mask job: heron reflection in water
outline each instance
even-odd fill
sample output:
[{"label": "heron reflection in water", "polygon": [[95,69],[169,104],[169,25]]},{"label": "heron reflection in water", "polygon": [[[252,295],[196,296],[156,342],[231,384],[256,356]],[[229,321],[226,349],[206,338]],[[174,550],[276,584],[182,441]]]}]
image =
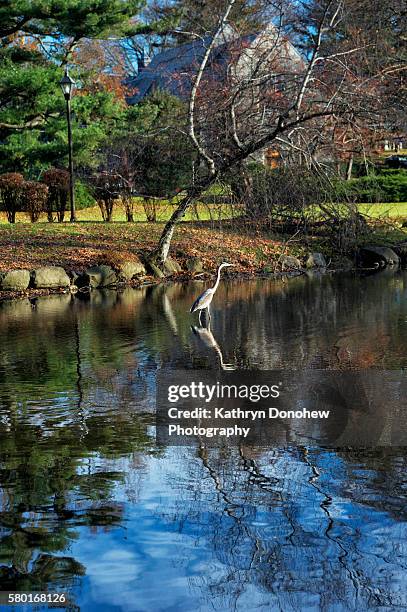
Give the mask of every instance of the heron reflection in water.
[{"label": "heron reflection in water", "polygon": [[190,308],[190,312],[193,313],[199,310],[199,321],[201,324],[201,316],[203,310],[207,310],[209,318],[210,320],[210,306],[214,295],[219,285],[220,280],[220,276],[222,268],[227,267],[233,266],[234,264],[223,262],[219,267],[217,273],[217,279],[215,285],[211,288],[206,289],[194,302]]},{"label": "heron reflection in water", "polygon": [[221,369],[226,371],[235,370],[236,368],[235,364],[225,363],[224,361],[222,352],[210,328],[210,320],[205,321],[205,326],[198,327],[196,326],[191,326],[191,329],[194,334],[206,348],[210,349],[215,351],[219,358]]}]

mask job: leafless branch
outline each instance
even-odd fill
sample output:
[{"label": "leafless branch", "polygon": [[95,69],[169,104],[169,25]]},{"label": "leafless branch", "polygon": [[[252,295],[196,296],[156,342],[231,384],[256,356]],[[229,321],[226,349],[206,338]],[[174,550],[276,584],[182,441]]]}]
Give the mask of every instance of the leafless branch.
[{"label": "leafless branch", "polygon": [[189,102],[189,135],[194,145],[203,159],[205,159],[208,164],[211,174],[215,176],[216,172],[215,162],[212,157],[207,153],[205,149],[199,141],[196,134],[195,125],[195,108],[196,98],[201,81],[208,62],[217,40],[222,33],[230,13],[236,0],[229,0],[227,7],[223,15],[219,21],[218,27],[209,44],[204,55],[194,81],[191,92]]}]

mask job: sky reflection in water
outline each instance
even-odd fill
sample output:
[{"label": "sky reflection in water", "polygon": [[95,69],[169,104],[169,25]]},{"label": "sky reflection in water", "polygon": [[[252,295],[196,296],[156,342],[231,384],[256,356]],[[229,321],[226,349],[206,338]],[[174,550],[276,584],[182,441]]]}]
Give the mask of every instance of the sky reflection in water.
[{"label": "sky reflection in water", "polygon": [[67,590],[76,609],[113,611],[267,609],[341,610],[407,607],[406,570],[406,450],[325,451],[302,448],[277,449],[235,448],[228,449],[156,448],[154,440],[154,399],[156,369],[223,368],[293,369],[406,368],[407,312],[407,273],[396,273],[364,278],[348,275],[269,281],[223,283],[214,301],[211,334],[190,329],[198,323],[186,311],[204,285],[198,283],[93,294],[90,303],[63,295],[35,301],[34,307],[28,300],[0,304],[0,461],[0,578],[2,590]]}]

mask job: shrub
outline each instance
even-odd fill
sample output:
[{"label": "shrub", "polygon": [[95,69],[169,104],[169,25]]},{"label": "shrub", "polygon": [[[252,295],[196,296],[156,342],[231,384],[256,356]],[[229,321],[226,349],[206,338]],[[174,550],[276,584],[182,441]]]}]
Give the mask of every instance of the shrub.
[{"label": "shrub", "polygon": [[403,171],[386,170],[377,175],[372,175],[346,181],[339,181],[336,186],[336,195],[338,199],[347,199],[356,203],[398,202],[407,202],[407,172]]},{"label": "shrub", "polygon": [[385,198],[383,201],[388,202],[407,202],[407,173],[405,170],[397,171],[388,170],[381,173],[377,178],[380,188]]},{"label": "shrub", "polygon": [[376,180],[376,177],[365,177],[358,179],[354,179],[347,181],[338,181],[335,186],[335,196],[338,201],[349,201],[355,203],[377,203],[383,200],[384,195],[381,190],[380,186]]},{"label": "shrub", "polygon": [[80,210],[92,207],[96,205],[96,202],[87,184],[85,184],[82,180],[76,179],[75,182],[75,201],[76,209]]},{"label": "shrub", "polygon": [[148,222],[155,223],[157,219],[157,214],[159,202],[159,198],[149,197],[143,197],[142,203],[145,214]]},{"label": "shrub", "polygon": [[[306,168],[296,167],[269,169],[257,164],[248,168],[241,180],[245,187],[240,187],[240,193],[243,198],[248,216],[255,218],[267,218],[271,220],[298,217],[311,205],[320,204],[330,198],[329,185],[318,176]],[[233,190],[236,192],[236,185]]]},{"label": "shrub", "polygon": [[53,222],[53,213],[56,212],[58,221],[63,222],[68,199],[69,189],[69,174],[66,170],[54,168],[49,168],[43,175],[42,180],[48,187],[48,196],[46,206],[48,217],[48,221]]},{"label": "shrub", "polygon": [[15,223],[15,213],[21,209],[21,197],[23,188],[24,180],[23,176],[18,173],[6,173],[1,175],[0,176],[0,201],[2,209],[6,212],[9,223]]},{"label": "shrub", "polygon": [[28,213],[31,222],[37,222],[41,213],[46,209],[46,205],[48,194],[48,186],[42,183],[34,181],[24,181],[21,196],[21,202],[22,210]]},{"label": "shrub", "polygon": [[90,187],[100,209],[104,221],[109,222],[112,220],[113,209],[116,200],[119,199],[122,188],[121,176],[113,172],[103,171],[93,175],[90,179]]}]

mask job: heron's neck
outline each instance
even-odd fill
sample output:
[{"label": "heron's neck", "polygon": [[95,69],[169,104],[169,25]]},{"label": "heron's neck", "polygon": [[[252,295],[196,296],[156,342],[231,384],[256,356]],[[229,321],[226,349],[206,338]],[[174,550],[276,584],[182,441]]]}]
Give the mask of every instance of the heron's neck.
[{"label": "heron's neck", "polygon": [[217,275],[217,279],[215,284],[213,288],[214,291],[216,291],[218,287],[220,280],[220,278],[222,266],[221,264],[218,269]]}]

